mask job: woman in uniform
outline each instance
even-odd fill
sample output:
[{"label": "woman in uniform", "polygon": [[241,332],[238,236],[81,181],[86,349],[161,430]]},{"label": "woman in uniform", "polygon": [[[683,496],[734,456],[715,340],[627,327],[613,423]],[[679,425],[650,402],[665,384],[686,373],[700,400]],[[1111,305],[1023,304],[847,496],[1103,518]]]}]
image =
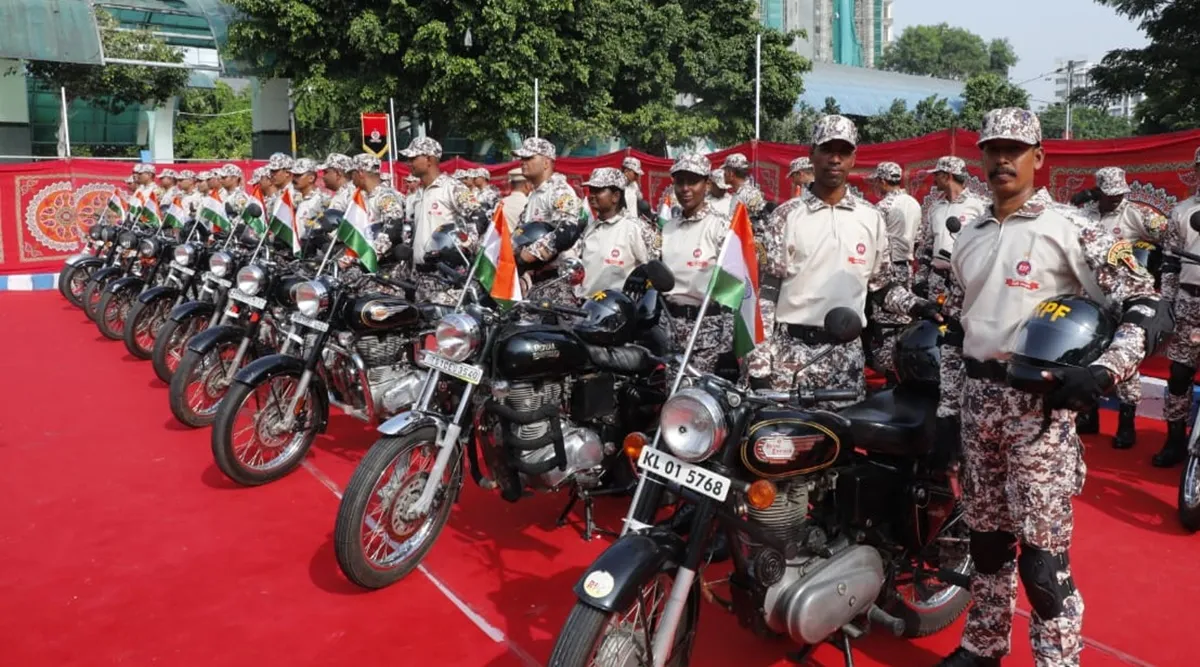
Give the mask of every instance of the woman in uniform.
[{"label": "woman in uniform", "polygon": [[625,207],[624,190],[626,179],[620,170],[613,168],[597,168],[584,184],[588,189],[588,202],[597,216],[585,230],[572,251],[584,265],[585,275],[582,284],[575,288],[575,297],[583,299],[603,290],[621,290],[628,275],[637,267],[657,257],[657,233],[639,220]]}]

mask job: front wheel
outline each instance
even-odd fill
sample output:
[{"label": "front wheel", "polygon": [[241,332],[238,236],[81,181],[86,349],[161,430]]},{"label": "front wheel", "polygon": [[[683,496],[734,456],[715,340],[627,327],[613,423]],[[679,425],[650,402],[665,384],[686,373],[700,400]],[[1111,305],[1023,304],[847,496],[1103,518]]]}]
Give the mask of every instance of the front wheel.
[{"label": "front wheel", "polygon": [[973,572],[973,563],[969,548],[969,529],[959,513],[954,513],[955,518],[942,528],[929,548],[929,554],[916,561],[912,572],[894,582],[894,595],[885,606],[886,611],[905,622],[905,637],[916,638],[932,635],[954,623],[965,611],[971,600],[971,590],[948,584],[927,576],[925,566],[949,570],[969,577]]},{"label": "front wheel", "polygon": [[378,589],[394,583],[409,574],[424,558],[445,526],[462,481],[461,455],[448,464],[430,511],[423,516],[413,516],[408,510],[421,495],[438,455],[436,428],[428,427],[404,436],[383,438],[374,444],[356,468],[339,505],[335,526],[335,552],[339,566],[348,579],[363,588]]},{"label": "front wheel", "polygon": [[255,386],[235,382],[218,405],[211,435],[212,450],[215,462],[220,470],[233,481],[245,486],[261,485],[285,477],[301,463],[317,434],[323,415],[318,414],[324,404],[316,397],[317,382],[310,382],[297,405],[290,426],[284,418],[299,388],[301,375],[288,373],[274,376]]},{"label": "front wheel", "polygon": [[125,323],[130,311],[130,303],[133,297],[133,292],[129,289],[120,289],[116,291],[106,289],[100,300],[97,310],[96,324],[101,333],[106,337],[112,340],[123,340],[125,331]]},{"label": "front wheel", "polygon": [[109,280],[97,280],[94,278],[89,278],[81,299],[82,307],[89,318],[94,321],[97,319],[97,314],[99,310],[99,305]]},{"label": "front wheel", "polygon": [[[547,667],[652,667],[651,650],[668,595],[675,581],[673,573],[661,572],[643,586],[638,595],[627,609],[612,613],[581,603],[576,603],[559,634]],[[682,667],[688,664],[699,616],[699,586],[694,581],[684,607],[666,665],[670,667]]]},{"label": "front wheel", "polygon": [[156,374],[164,383],[170,384],[172,377],[182,358],[188,341],[193,336],[206,328],[209,321],[209,316],[193,316],[181,322],[171,319],[167,319],[155,339],[151,357],[153,367]]},{"label": "front wheel", "polygon": [[[195,428],[212,425],[220,402],[229,390],[235,370],[231,369],[240,341],[227,341],[216,346],[203,355],[190,349],[185,352],[171,379],[169,393],[169,405],[174,416],[183,424]],[[243,367],[253,359],[253,355],[245,354],[242,363]]]},{"label": "front wheel", "polygon": [[1200,530],[1200,454],[1193,453],[1188,456],[1182,472],[1178,499],[1179,517],[1184,528],[1188,531],[1194,533]]},{"label": "front wheel", "polygon": [[128,351],[136,358],[144,360],[151,359],[156,338],[166,320],[172,306],[173,300],[168,296],[162,296],[149,303],[138,301],[131,308],[124,329],[124,343]]},{"label": "front wheel", "polygon": [[93,271],[92,266],[66,265],[59,274],[58,287],[61,294],[74,306],[81,307],[83,303],[83,296]]}]

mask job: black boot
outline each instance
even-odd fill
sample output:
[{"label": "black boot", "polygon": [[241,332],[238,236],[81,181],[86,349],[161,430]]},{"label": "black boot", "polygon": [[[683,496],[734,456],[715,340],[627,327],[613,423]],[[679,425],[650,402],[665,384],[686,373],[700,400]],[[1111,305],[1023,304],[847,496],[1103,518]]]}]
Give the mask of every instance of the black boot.
[{"label": "black boot", "polygon": [[999,667],[1001,663],[1000,658],[985,657],[979,656],[971,652],[964,648],[960,647],[936,665],[936,667]]},{"label": "black boot", "polygon": [[1076,430],[1079,435],[1095,434],[1099,433],[1099,423],[1098,406],[1089,411],[1077,413],[1076,420]]},{"label": "black boot", "polygon": [[1167,422],[1168,428],[1167,437],[1162,449],[1151,459],[1153,467],[1168,468],[1173,467],[1183,462],[1187,456],[1187,429],[1185,420],[1173,420]]},{"label": "black boot", "polygon": [[1137,409],[1137,405],[1125,404],[1120,404],[1119,422],[1115,436],[1113,440],[1113,447],[1116,449],[1128,449],[1133,447],[1136,442],[1135,420]]}]

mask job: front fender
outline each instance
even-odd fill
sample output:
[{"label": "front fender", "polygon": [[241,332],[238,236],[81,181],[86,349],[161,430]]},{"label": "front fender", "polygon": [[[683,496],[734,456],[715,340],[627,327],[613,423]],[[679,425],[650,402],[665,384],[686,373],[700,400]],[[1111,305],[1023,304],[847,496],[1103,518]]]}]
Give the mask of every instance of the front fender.
[{"label": "front fender", "polygon": [[104,283],[117,277],[125,274],[125,270],[121,267],[117,266],[111,266],[94,271],[90,279],[99,283]]},{"label": "front fender", "polygon": [[106,291],[116,293],[125,290],[130,290],[136,293],[140,292],[146,283],[142,278],[134,276],[124,276],[109,283],[106,287]]},{"label": "front fender", "polygon": [[434,427],[440,436],[446,429],[446,421],[434,415],[412,410],[397,414],[378,426],[377,431],[387,436],[398,437],[404,436],[426,427]]},{"label": "front fender", "polygon": [[103,264],[103,259],[90,254],[78,254],[68,257],[65,261],[65,266],[83,266],[94,265],[98,266]]},{"label": "front fender", "polygon": [[178,305],[173,308],[169,316],[171,320],[179,323],[183,323],[190,319],[200,317],[211,317],[215,311],[215,305],[209,302],[195,301],[189,301]]},{"label": "front fender", "polygon": [[[289,355],[273,354],[255,360],[238,371],[234,381],[251,387],[255,387],[275,377],[283,375],[300,375],[304,373],[305,360]],[[327,387],[320,373],[313,373],[310,383],[317,405],[317,432],[324,432],[327,425],[329,413],[329,400]]]},{"label": "front fender", "polygon": [[649,580],[660,571],[668,561],[678,562],[683,554],[685,543],[676,533],[661,529],[641,533],[629,533],[621,537],[598,556],[585,572],[573,589],[580,602],[589,606],[612,613],[627,609]]},{"label": "front fender", "polygon": [[222,325],[209,328],[192,336],[187,345],[187,349],[201,355],[205,355],[223,343],[234,342],[240,342],[246,334],[244,327],[229,325]]},{"label": "front fender", "polygon": [[175,299],[179,294],[179,289],[173,286],[167,285],[153,287],[140,294],[137,299],[141,304],[149,304],[161,299]]}]

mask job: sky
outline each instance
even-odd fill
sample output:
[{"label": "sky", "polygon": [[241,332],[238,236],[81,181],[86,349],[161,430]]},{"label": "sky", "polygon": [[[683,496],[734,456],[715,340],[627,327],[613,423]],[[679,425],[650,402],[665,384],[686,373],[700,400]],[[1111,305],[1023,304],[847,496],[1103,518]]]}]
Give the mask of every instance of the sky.
[{"label": "sky", "polygon": [[[1093,0],[1005,0],[1001,2],[926,0],[893,0],[894,37],[898,37],[907,26],[946,23],[972,31],[985,39],[1008,38],[1020,61],[1009,73],[1013,82],[1023,82],[1056,69],[1056,59],[1083,59],[1097,62],[1110,50],[1118,48],[1138,48],[1149,42],[1136,23]],[[1054,82],[1037,79],[1024,85],[1034,99],[1032,103],[1035,109],[1053,98]]]}]

